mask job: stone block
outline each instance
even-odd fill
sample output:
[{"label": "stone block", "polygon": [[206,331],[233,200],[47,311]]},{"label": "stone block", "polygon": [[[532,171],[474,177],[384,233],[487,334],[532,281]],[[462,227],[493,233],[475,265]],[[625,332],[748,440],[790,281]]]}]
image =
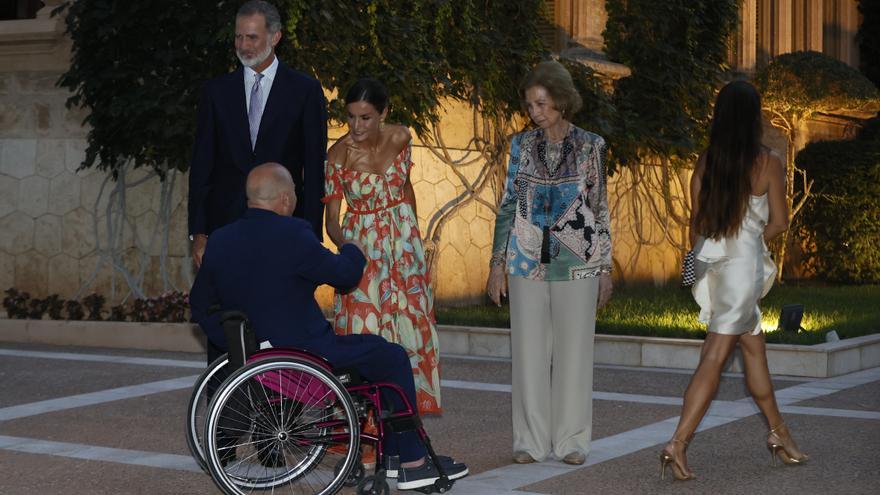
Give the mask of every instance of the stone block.
[{"label": "stone block", "polygon": [[91,255],[78,260],[79,283],[85,292],[95,292],[105,296],[109,304],[118,304],[119,300],[128,293],[128,289],[124,281],[121,282],[117,279],[114,285],[114,273],[112,267],[100,257],[96,255]]},{"label": "stone block", "polygon": [[[491,250],[494,233],[494,224],[480,218],[473,218],[469,220],[463,216],[462,218],[467,224],[469,229],[471,245],[481,248],[485,248]],[[464,209],[473,211],[470,205]]]},{"label": "stone block", "polygon": [[676,368],[695,369],[699,361],[699,357],[701,342],[695,340],[694,345],[680,345],[650,342],[646,342],[642,344],[641,362],[643,366],[667,368]]},{"label": "stone block", "polygon": [[65,168],[72,174],[76,172],[85,160],[86,154],[87,142],[83,139],[67,139],[65,145]]},{"label": "stone block", "polygon": [[460,209],[458,214],[466,221],[470,223],[476,218],[476,203],[472,202]]},{"label": "stone block", "polygon": [[19,183],[18,210],[27,214],[35,218],[45,214],[48,208],[49,188],[49,182],[46,178],[36,175],[23,178]]},{"label": "stone block", "polygon": [[0,219],[0,248],[7,253],[17,255],[29,251],[33,248],[34,238],[34,219],[22,212],[15,212]]},{"label": "stone block", "polygon": [[25,125],[26,120],[21,108],[19,106],[6,102],[0,102],[0,130],[4,135],[8,135],[28,126]]},{"label": "stone block", "polygon": [[52,130],[53,120],[51,117],[51,108],[46,103],[34,103],[33,106],[34,120],[36,127],[37,133],[41,135],[46,135]]},{"label": "stone block", "polygon": [[62,222],[62,251],[71,256],[78,259],[82,258],[90,254],[95,250],[96,242],[92,215],[83,208],[78,208],[64,215]]},{"label": "stone block", "polygon": [[139,169],[138,171],[127,174],[126,181],[129,186],[126,192],[125,210],[127,215],[136,217],[148,211],[159,211],[156,204],[161,193],[161,182],[157,176],[150,177],[135,186],[130,185],[146,177]]},{"label": "stone block", "polygon": [[48,292],[51,294],[58,294],[64,298],[69,298],[75,295],[80,286],[79,273],[79,261],[65,254],[60,254],[49,259],[48,278]]},{"label": "stone block", "polygon": [[463,261],[465,270],[462,278],[466,278],[469,289],[467,296],[484,297],[483,291],[476,291],[477,288],[485,286],[488,275],[488,263],[489,255],[483,256],[483,250],[475,246],[471,245],[466,248]]},{"label": "stone block", "polygon": [[0,251],[0,291],[3,291],[14,286],[14,272],[15,265],[14,260],[14,256]]},{"label": "stone block", "polygon": [[81,183],[80,178],[68,171],[66,171],[50,180],[49,187],[49,192],[50,196],[49,200],[48,211],[54,214],[60,215],[64,215],[78,207],[81,202],[80,194],[81,190]]},{"label": "stone block", "polygon": [[777,350],[768,345],[767,354],[767,358],[769,367],[771,374],[817,377],[824,377],[828,376],[828,363],[827,354],[820,352],[787,350]]},{"label": "stone block", "polygon": [[81,178],[80,183],[80,206],[93,213],[96,211],[100,215],[104,215],[112,191],[115,184],[108,173],[97,171]]},{"label": "stone block", "polygon": [[434,188],[435,204],[440,207],[456,197],[457,195],[456,187],[448,180],[442,180],[435,185]]},{"label": "stone block", "polygon": [[18,203],[19,181],[15,178],[4,175],[0,175],[0,217],[3,217],[14,211],[16,211]]},{"label": "stone block", "polygon": [[451,354],[464,355],[468,355],[470,350],[468,345],[469,339],[467,332],[458,327],[447,326],[443,328],[438,328],[439,348],[441,356],[447,356]]},{"label": "stone block", "polygon": [[65,158],[66,140],[60,139],[41,139],[37,142],[35,170],[37,174],[50,179],[60,174],[65,170]]},{"label": "stone block", "polygon": [[69,108],[63,107],[63,130],[66,136],[83,138],[86,139],[89,127],[85,125],[85,119],[88,115],[88,110],[86,109],[74,107],[75,108]]},{"label": "stone block", "polygon": [[413,189],[416,196],[416,203],[419,214],[427,218],[437,210],[436,201],[432,185],[425,182],[413,183]]},{"label": "stone block", "polygon": [[20,179],[35,174],[36,150],[36,139],[2,139],[0,142],[0,174],[4,174],[16,178]]},{"label": "stone block", "polygon": [[35,224],[35,229],[34,248],[42,254],[49,256],[53,256],[61,253],[62,245],[62,228],[61,217],[50,214],[45,214],[36,219]]},{"label": "stone block", "polygon": [[471,333],[469,343],[470,355],[508,358],[511,357],[509,336],[492,333]]},{"label": "stone block", "polygon": [[48,261],[47,257],[35,252],[26,253],[17,255],[15,259],[15,279],[14,284],[16,288],[29,292],[32,297],[46,297],[48,289]]},{"label": "stone block", "polygon": [[860,356],[861,368],[866,369],[880,366],[880,340],[872,343],[867,343],[861,347]]},{"label": "stone block", "polygon": [[864,369],[864,367],[861,362],[861,350],[857,347],[848,349],[828,352],[827,376],[837,376]]},{"label": "stone block", "polygon": [[188,216],[187,205],[181,202],[173,211],[168,222],[168,256],[188,257],[190,253],[190,248],[188,238]]},{"label": "stone block", "polygon": [[157,214],[151,211],[148,211],[134,218],[134,224],[136,240],[135,246],[139,246],[143,250],[149,255],[159,255],[162,241],[162,227],[157,227]]},{"label": "stone block", "polygon": [[600,364],[630,366],[641,366],[641,345],[636,342],[626,342],[604,339],[597,336],[595,340],[594,351],[594,364]]},{"label": "stone block", "polygon": [[27,72],[17,72],[16,77],[20,94],[53,94],[62,93],[66,90],[59,89],[56,84],[58,80],[59,74],[53,71],[31,71]]}]

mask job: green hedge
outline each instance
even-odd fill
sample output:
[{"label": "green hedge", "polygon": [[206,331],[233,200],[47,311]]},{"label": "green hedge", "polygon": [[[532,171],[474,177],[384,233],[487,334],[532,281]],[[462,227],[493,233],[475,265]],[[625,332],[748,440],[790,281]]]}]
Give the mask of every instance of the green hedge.
[{"label": "green hedge", "polygon": [[880,281],[880,184],[880,119],[873,119],[864,127],[854,141],[825,141],[810,143],[796,157],[796,164],[806,171],[809,178],[815,181],[812,191],[812,197],[804,209],[800,227],[806,238],[806,253],[808,261],[815,269],[818,276],[829,281],[853,283],[870,283]]}]

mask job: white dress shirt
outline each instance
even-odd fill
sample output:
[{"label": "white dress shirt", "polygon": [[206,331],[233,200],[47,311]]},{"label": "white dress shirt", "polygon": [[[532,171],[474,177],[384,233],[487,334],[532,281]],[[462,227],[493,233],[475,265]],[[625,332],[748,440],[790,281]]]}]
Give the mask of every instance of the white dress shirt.
[{"label": "white dress shirt", "polygon": [[[279,63],[278,59],[273,53],[273,62],[265,69],[260,73],[264,76],[261,81],[261,91],[263,112],[265,112],[266,104],[277,70]],[[255,82],[255,77],[256,71],[249,67],[244,67],[244,79],[246,103],[247,110],[250,110],[250,99],[251,91]]]}]

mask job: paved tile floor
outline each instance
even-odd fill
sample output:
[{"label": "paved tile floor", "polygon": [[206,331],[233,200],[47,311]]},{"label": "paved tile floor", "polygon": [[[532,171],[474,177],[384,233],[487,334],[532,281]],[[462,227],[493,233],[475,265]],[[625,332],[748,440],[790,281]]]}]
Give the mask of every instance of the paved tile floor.
[{"label": "paved tile floor", "polygon": [[[749,397],[740,374],[725,374],[718,395],[689,450],[689,462],[699,479],[685,483],[658,480],[658,453],[674,429],[689,371],[600,366],[596,370],[592,452],[584,466],[571,467],[554,460],[525,466],[511,464],[510,399],[510,362],[504,360],[453,357],[442,359],[444,416],[427,418],[425,423],[436,449],[468,462],[472,475],[456,483],[452,494],[610,494],[671,493],[874,494],[880,490],[880,367],[831,379],[774,378],[779,403],[803,450],[813,457],[806,466],[771,468],[764,443],[766,427]],[[219,492],[189,457],[183,433],[184,415],[192,384],[204,365],[204,355],[0,344],[0,495],[101,494],[213,494]]]}]

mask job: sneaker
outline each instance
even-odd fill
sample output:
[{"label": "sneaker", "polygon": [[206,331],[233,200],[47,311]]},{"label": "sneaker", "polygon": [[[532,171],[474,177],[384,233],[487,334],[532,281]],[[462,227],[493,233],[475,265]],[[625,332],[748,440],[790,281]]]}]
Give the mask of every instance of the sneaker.
[{"label": "sneaker", "polygon": [[[385,455],[383,464],[386,471],[386,476],[389,478],[398,478],[400,461],[399,460],[399,456]],[[449,468],[457,464],[451,457],[442,455],[437,455],[437,458],[440,464],[447,473],[447,476],[451,479],[457,479],[467,474],[467,472],[458,476],[458,478],[453,478],[449,473]]]},{"label": "sneaker", "polygon": [[[423,465],[415,468],[399,468],[397,490],[411,490],[433,485],[435,481],[439,480],[440,476],[437,470],[431,462],[425,462]],[[444,468],[449,479],[454,480],[462,477],[468,475],[468,469],[466,465],[462,464],[452,464],[448,469]]]}]

